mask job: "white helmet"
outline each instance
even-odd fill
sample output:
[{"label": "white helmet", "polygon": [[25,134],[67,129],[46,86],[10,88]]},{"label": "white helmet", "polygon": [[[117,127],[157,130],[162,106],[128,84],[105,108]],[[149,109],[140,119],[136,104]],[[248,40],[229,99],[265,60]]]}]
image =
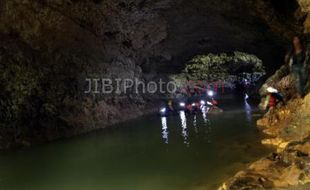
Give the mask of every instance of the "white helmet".
[{"label": "white helmet", "polygon": [[278,93],[278,90],[272,87],[268,87],[267,90],[267,92],[272,93]]}]

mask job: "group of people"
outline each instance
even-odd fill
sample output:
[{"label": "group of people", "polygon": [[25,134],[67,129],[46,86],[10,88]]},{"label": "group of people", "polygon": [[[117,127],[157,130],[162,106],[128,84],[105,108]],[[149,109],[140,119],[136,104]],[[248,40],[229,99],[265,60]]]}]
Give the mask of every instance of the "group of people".
[{"label": "group of people", "polygon": [[[303,97],[306,95],[307,91],[307,85],[310,78],[309,79],[310,71],[310,53],[307,49],[306,44],[303,38],[299,36],[295,36],[292,41],[292,48],[286,56],[285,58],[285,62],[289,67],[290,71],[294,78],[295,84],[296,89],[298,93],[298,96]],[[276,106],[279,102],[284,102],[284,98],[279,91],[271,87],[267,87],[267,94],[264,107],[267,108],[271,109]]]}]

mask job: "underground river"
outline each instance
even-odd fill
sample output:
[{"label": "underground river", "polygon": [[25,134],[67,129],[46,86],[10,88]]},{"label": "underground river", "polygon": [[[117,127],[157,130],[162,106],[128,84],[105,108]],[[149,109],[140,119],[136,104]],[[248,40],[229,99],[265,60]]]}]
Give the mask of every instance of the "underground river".
[{"label": "underground river", "polygon": [[271,150],[261,145],[260,141],[262,137],[254,125],[257,118],[252,116],[257,110],[245,102],[227,99],[222,101],[224,106],[224,113],[214,115],[202,114],[188,116],[183,113],[166,118],[153,115],[130,121],[104,130],[67,140],[63,140],[12,152],[1,153],[0,160],[0,190],[67,190],[71,189],[78,190],[214,190],[226,179],[232,176],[239,170],[245,168],[247,164],[269,153]]}]

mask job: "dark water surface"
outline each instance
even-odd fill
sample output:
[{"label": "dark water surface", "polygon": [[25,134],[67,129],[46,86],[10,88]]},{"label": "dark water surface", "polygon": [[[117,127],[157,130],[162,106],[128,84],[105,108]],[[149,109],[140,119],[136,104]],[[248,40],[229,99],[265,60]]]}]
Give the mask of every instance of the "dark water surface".
[{"label": "dark water surface", "polygon": [[251,118],[251,106],[242,101],[226,100],[224,109],[224,113],[216,115],[206,115],[188,116],[183,113],[166,118],[161,118],[157,116],[149,116],[118,125],[112,128],[83,136],[51,143],[9,153],[1,153],[0,158],[0,190],[7,190],[214,190],[219,184],[239,170],[245,168],[247,164],[258,159],[271,151],[260,144],[261,136],[255,126],[255,118]]}]

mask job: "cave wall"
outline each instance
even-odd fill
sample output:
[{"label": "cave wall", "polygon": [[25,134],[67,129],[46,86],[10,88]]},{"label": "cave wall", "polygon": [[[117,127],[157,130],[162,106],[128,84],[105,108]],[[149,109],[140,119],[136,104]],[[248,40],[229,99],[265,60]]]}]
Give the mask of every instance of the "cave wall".
[{"label": "cave wall", "polygon": [[[172,59],[172,67],[179,66],[182,68],[182,64],[194,55],[210,52],[214,53],[229,52],[236,50],[258,55],[265,63],[267,69],[272,69],[275,63],[279,62],[279,57],[283,54],[285,41],[283,40],[289,31],[284,24],[281,25],[276,19],[276,14],[272,12],[263,12],[271,17],[264,19],[262,13],[254,11],[260,8],[268,9],[266,4],[261,5],[254,3],[250,3],[243,1],[214,1],[199,0],[192,2],[184,1],[164,14],[168,19],[169,33],[170,35],[163,44],[165,52],[170,52]],[[284,31],[282,36],[277,34],[278,30]],[[275,27],[276,24],[281,27]]]},{"label": "cave wall", "polygon": [[[193,1],[179,0],[30,0],[2,0],[0,6],[0,38],[1,94],[0,98],[1,118],[3,128],[31,123],[33,127],[40,129],[39,136],[50,128],[61,136],[63,130],[78,131],[82,128],[93,129],[111,124],[138,115],[139,110],[143,110],[150,100],[145,96],[136,94],[116,95],[84,94],[85,86],[85,78],[101,78],[105,77],[118,78],[139,78],[147,80],[158,77],[159,73],[175,73],[184,68],[184,63],[196,54],[228,52],[237,50],[255,54],[264,61],[266,67],[271,72],[280,65],[284,54],[288,39],[293,33],[302,31],[295,19],[282,19],[287,13],[280,12],[272,2],[267,0],[256,0],[252,1],[242,0],[197,0]],[[25,126],[22,131],[12,127],[10,133],[24,134],[29,131]],[[61,129],[53,127],[66,125],[75,127]]]},{"label": "cave wall", "polygon": [[310,13],[309,15],[310,9],[310,1],[306,0],[298,0],[298,4],[299,3],[302,14],[301,13],[301,18],[303,22],[304,26],[304,33],[305,33],[309,34],[310,32]]}]

